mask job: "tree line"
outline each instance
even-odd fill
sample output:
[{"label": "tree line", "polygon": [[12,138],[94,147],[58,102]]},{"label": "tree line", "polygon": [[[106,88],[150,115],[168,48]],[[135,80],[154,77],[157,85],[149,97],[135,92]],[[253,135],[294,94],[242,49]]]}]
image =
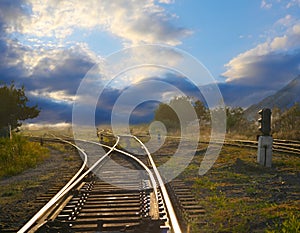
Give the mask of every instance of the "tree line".
[{"label": "tree line", "polygon": [[[184,124],[186,127],[189,123],[198,121],[202,132],[209,132],[211,125],[210,112],[206,105],[202,101],[189,97],[176,97],[171,99],[169,103],[160,103],[155,111],[154,120],[156,121],[160,121],[164,124],[168,131],[173,131],[177,132],[180,131],[180,124]],[[276,107],[272,109],[272,135],[276,138],[300,140],[300,105],[296,102],[292,107],[282,110]],[[230,138],[230,136],[242,138],[249,138],[255,139],[260,133],[258,129],[259,125],[257,120],[259,116],[257,114],[257,119],[252,120],[248,120],[244,109],[240,107],[229,107],[225,107],[226,117],[226,133]],[[196,117],[188,114],[184,115],[184,113],[188,113],[188,106],[192,106],[196,114]],[[182,109],[179,111],[181,123],[177,114],[173,109]],[[180,113],[181,110],[183,114]]]},{"label": "tree line", "polygon": [[[180,96],[171,99],[169,103],[160,103],[155,111],[154,118],[155,121],[161,121],[165,126],[168,131],[180,131],[182,124],[184,127],[194,122],[198,122],[203,133],[204,132],[209,132],[211,125],[210,111],[202,101],[191,97]],[[29,100],[25,93],[25,87],[17,88],[13,81],[10,85],[0,84],[0,132],[9,127],[13,130],[18,128],[24,120],[34,118],[38,116],[40,112],[37,105],[29,106]],[[276,107],[272,109],[272,135],[277,138],[300,140],[300,107],[299,103],[296,103],[289,108],[282,110]],[[257,119],[253,120],[248,120],[245,114],[245,110],[240,107],[226,107],[226,132],[229,136],[231,135],[239,137],[256,138],[256,135],[260,133],[258,130],[258,124]],[[189,114],[192,108],[195,114]]]}]

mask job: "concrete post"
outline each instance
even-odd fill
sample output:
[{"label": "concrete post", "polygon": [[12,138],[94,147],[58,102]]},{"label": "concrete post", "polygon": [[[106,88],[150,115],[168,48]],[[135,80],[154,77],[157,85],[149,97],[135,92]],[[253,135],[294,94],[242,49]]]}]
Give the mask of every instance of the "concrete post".
[{"label": "concrete post", "polygon": [[8,127],[8,131],[10,140],[12,140],[12,136],[11,125],[9,123]]},{"label": "concrete post", "polygon": [[271,167],[272,163],[272,152],[273,138],[270,136],[259,136],[258,144],[258,148],[257,161],[260,165],[267,167]]}]

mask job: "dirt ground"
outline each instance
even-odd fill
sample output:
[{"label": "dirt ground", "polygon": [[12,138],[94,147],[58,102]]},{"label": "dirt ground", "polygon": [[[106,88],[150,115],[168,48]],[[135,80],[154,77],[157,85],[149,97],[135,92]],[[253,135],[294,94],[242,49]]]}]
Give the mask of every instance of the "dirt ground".
[{"label": "dirt ground", "polygon": [[81,163],[81,160],[76,151],[70,148],[60,150],[50,147],[50,156],[45,161],[34,168],[29,169],[18,175],[0,179],[0,232],[16,232],[21,227],[53,196],[71,177],[78,169]]}]

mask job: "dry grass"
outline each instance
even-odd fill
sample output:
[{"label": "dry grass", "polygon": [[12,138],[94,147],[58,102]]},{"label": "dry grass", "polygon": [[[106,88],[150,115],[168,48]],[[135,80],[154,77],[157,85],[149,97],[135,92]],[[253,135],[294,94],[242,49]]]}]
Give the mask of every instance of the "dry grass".
[{"label": "dry grass", "polygon": [[14,135],[12,139],[6,138],[0,138],[0,178],[4,176],[9,176],[17,174],[29,168],[34,167],[43,160],[48,157],[49,153],[48,149],[35,142],[30,142],[22,136],[18,135]]},{"label": "dry grass", "polygon": [[[296,232],[295,229],[299,230],[300,208],[300,186],[299,182],[300,172],[300,158],[296,156],[277,153],[273,154],[273,164],[272,168],[266,168],[261,166],[256,163],[256,150],[224,146],[217,160],[211,170],[203,176],[198,175],[199,167],[205,152],[205,145],[200,145],[199,149],[190,165],[180,174],[180,178],[192,185],[193,191],[199,202],[206,210],[206,214],[201,219],[202,224],[191,223],[191,233],[208,232]],[[167,161],[172,155],[176,142],[169,141],[155,154],[156,161],[161,164]]]}]

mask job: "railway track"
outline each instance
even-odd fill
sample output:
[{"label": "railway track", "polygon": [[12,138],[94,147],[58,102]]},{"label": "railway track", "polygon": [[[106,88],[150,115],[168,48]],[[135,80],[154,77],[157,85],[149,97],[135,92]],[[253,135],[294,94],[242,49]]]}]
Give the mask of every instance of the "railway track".
[{"label": "railway track", "polygon": [[[122,136],[117,137],[113,146],[105,145],[96,142],[84,141],[85,140],[76,141],[76,145],[69,140],[55,139],[72,145],[77,148],[84,161],[81,168],[71,180],[31,219],[18,232],[141,232],[178,233],[182,232],[181,228],[168,193],[163,181],[149,152],[143,143],[137,137]],[[120,144],[123,144],[133,139],[139,146],[136,150],[143,150],[142,154],[133,154],[118,148]],[[99,146],[106,150],[105,154],[99,155]]]},{"label": "railway track", "polygon": [[[165,185],[147,148],[137,137],[125,135],[114,138],[110,135],[110,145],[84,140],[77,140],[75,145],[71,138],[63,139],[57,138],[45,139],[69,144],[77,148],[84,162],[80,170],[40,211],[21,228],[18,232],[127,232],[145,232],[174,233],[187,232],[189,220],[201,224],[201,217],[206,212],[198,203],[188,186],[180,180],[175,180]],[[274,151],[300,155],[300,142],[274,139]],[[253,148],[257,148],[257,142],[246,140],[226,140],[224,145]],[[99,154],[99,147],[104,148],[106,153]],[[135,144],[134,148],[129,148],[131,144]]]},{"label": "railway track", "polygon": [[[278,152],[296,155],[300,155],[300,141],[294,140],[290,140],[278,139],[274,138],[273,141],[273,151]],[[223,142],[220,142],[221,144],[231,146],[244,147],[248,148],[257,149],[258,143],[258,141],[246,140],[231,139],[227,139]],[[175,136],[166,136],[169,138],[173,138],[178,140],[182,138]],[[203,141],[199,141],[199,143],[208,144],[211,142],[207,141],[201,140]],[[142,137],[146,138],[150,136],[146,135],[139,135],[140,139]],[[187,137],[186,140],[190,140]],[[218,143],[216,140],[214,143]]]},{"label": "railway track", "polygon": [[[296,155],[300,155],[300,141],[283,140],[279,139],[274,139],[273,142],[273,151],[278,152]],[[244,147],[250,148],[257,149],[258,143],[257,141],[245,140],[226,140],[224,144],[225,145],[233,146]]]}]

